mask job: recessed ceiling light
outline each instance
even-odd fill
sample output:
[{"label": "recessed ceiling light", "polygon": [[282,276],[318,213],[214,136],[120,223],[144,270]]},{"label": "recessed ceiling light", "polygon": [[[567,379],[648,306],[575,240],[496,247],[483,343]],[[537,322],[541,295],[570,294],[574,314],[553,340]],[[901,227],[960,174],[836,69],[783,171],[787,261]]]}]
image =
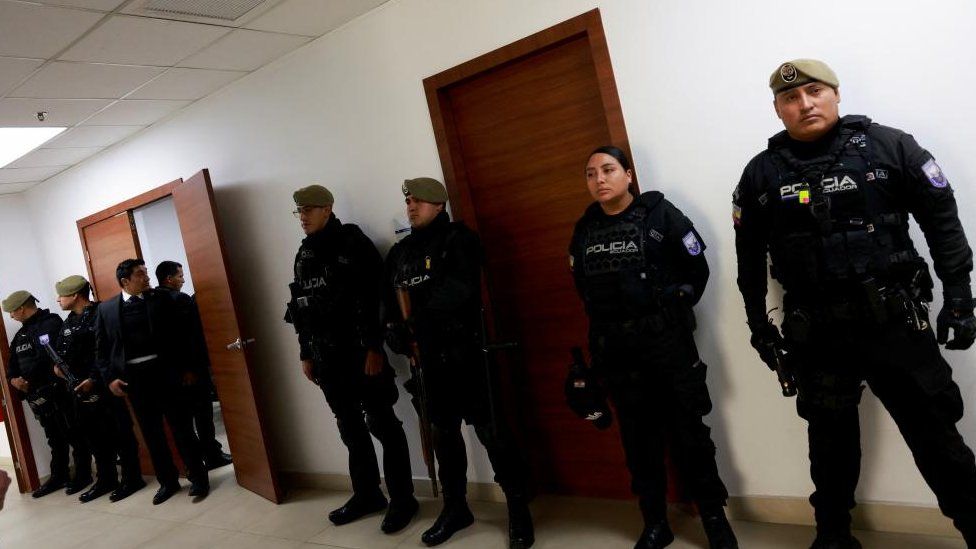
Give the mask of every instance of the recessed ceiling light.
[{"label": "recessed ceiling light", "polygon": [[4,128],[0,127],[0,168],[4,167],[25,155],[62,132],[67,128],[63,127],[32,127]]}]

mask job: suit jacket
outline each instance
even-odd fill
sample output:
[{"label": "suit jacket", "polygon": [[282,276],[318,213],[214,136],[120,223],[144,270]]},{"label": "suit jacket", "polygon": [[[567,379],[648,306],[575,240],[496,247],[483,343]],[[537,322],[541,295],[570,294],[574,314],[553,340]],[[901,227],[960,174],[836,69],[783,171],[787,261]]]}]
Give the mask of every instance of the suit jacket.
[{"label": "suit jacket", "polygon": [[[186,341],[185,326],[172,299],[160,292],[150,289],[140,294],[146,300],[151,336],[162,364],[176,375],[183,374],[189,364],[185,357]],[[123,301],[122,293],[99,304],[96,319],[96,366],[105,384],[110,383],[116,379],[126,380],[126,361],[134,357],[125,357],[124,336],[121,316]]]}]

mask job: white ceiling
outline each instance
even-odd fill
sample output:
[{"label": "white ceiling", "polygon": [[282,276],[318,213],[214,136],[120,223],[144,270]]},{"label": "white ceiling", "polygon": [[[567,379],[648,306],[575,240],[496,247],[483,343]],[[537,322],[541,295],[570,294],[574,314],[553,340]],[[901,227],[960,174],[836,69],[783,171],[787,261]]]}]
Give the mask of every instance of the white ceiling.
[{"label": "white ceiling", "polygon": [[[69,130],[0,171],[0,194],[21,192],[188,106],[230,83],[387,1],[383,0],[264,0],[233,20],[148,11],[159,0],[0,0],[0,127],[37,126],[67,126]],[[222,8],[255,4],[244,0],[168,0],[165,4],[201,8]],[[46,120],[38,122],[36,112],[47,112]]]}]

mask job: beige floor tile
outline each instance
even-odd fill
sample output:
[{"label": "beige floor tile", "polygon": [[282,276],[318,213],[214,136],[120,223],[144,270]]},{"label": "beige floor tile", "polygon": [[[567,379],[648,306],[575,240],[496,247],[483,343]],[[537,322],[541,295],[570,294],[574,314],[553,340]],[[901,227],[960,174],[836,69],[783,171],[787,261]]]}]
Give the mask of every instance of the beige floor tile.
[{"label": "beige floor tile", "polygon": [[299,541],[308,541],[331,525],[327,518],[328,511],[342,505],[351,494],[346,493],[322,491],[301,491],[297,490],[290,493],[286,502],[280,505],[271,513],[245,527],[244,531],[248,533]]},{"label": "beige floor tile", "polygon": [[175,528],[167,530],[143,543],[139,549],[209,549],[222,543],[235,534],[230,531],[187,524],[181,524]]},{"label": "beige floor tile", "polygon": [[[189,524],[220,528],[235,531],[242,531],[248,526],[253,524],[276,512],[277,506],[273,503],[254,493],[245,490],[223,491],[231,495],[227,497],[216,498],[211,502],[209,497],[198,505],[201,511],[198,515],[189,520]],[[215,491],[214,496],[219,492]]]},{"label": "beige floor tile", "polygon": [[139,549],[152,539],[162,536],[167,532],[183,527],[178,523],[105,513],[104,517],[111,521],[111,527],[99,530],[95,535],[68,545],[63,549]]},{"label": "beige floor tile", "polygon": [[295,549],[302,545],[302,542],[292,540],[288,540],[238,532],[236,532],[211,547],[213,549]]}]

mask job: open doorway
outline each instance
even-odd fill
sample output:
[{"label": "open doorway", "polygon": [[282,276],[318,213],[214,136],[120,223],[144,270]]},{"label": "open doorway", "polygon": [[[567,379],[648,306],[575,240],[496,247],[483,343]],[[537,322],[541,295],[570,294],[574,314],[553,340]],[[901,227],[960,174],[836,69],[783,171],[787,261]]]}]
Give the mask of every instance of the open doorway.
[{"label": "open doorway", "polygon": [[[117,296],[121,290],[115,278],[116,266],[125,259],[142,258],[152,272],[163,258],[181,263],[189,283],[185,288],[194,297],[202,328],[205,350],[219,403],[208,402],[222,447],[233,455],[233,470],[238,484],[276,503],[281,502],[283,495],[272,460],[260,402],[256,400],[248,347],[255,342],[242,327],[234,294],[208,170],[202,170],[185,181],[178,179],[79,220],[77,224],[94,298],[103,302]],[[42,456],[35,456],[31,448],[18,396],[11,397],[4,386],[7,410],[18,414],[17,421],[10,424],[18,482],[22,492],[38,487],[36,463]],[[143,474],[152,474],[151,463],[143,444],[140,450]],[[7,357],[6,338],[0,338],[0,359]],[[5,362],[0,360],[0,373]]]}]

